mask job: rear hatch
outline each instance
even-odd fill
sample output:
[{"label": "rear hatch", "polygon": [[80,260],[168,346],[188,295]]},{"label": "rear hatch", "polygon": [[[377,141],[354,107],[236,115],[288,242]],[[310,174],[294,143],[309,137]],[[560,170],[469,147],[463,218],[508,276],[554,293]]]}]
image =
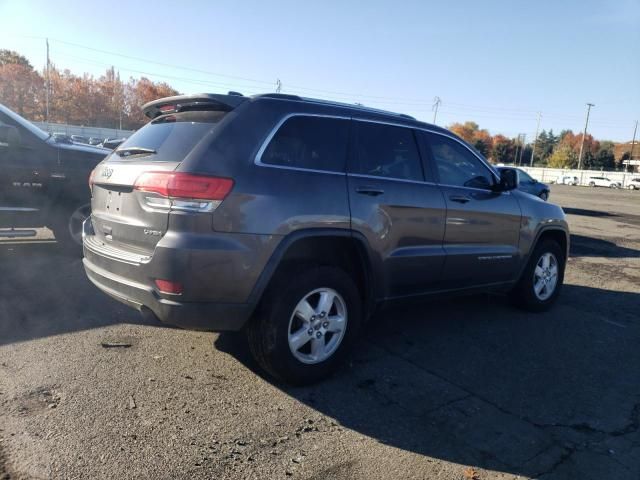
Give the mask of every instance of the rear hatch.
[{"label": "rear hatch", "polygon": [[175,172],[182,162],[217,126],[227,113],[233,109],[241,98],[219,95],[186,97],[172,97],[144,105],[145,113],[153,120],[135,133],[106,158],[92,173],[90,181],[92,188],[92,218],[95,237],[86,240],[107,249],[113,254],[119,251],[151,256],[157,244],[167,231],[171,212],[177,210],[184,212],[204,212],[216,207],[216,200],[223,189],[232,187],[228,180],[205,177]]}]

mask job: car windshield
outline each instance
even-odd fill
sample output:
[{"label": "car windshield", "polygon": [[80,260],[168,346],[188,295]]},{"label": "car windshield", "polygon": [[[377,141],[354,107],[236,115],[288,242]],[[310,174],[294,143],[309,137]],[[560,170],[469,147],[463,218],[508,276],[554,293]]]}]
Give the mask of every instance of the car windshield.
[{"label": "car windshield", "polygon": [[44,131],[35,125],[9,109],[0,104],[0,114],[2,114],[9,118],[12,121],[27,130],[34,135],[42,140],[45,140],[51,136],[50,134]]}]

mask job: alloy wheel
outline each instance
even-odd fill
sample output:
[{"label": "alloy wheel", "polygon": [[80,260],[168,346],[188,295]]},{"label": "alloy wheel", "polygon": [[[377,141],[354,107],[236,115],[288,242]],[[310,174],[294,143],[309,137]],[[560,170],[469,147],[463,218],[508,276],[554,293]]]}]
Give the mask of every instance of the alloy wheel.
[{"label": "alloy wheel", "polygon": [[330,288],[319,288],[308,293],[300,300],[290,318],[288,329],[288,342],[291,352],[298,361],[307,364],[315,364],[326,360],[334,354],[343,340],[347,326],[347,310],[345,301],[338,292]]},{"label": "alloy wheel", "polygon": [[548,252],[541,255],[534,270],[534,279],[533,283],[534,293],[537,298],[542,301],[548,300],[553,294],[557,285],[559,269],[556,257],[552,253]]}]

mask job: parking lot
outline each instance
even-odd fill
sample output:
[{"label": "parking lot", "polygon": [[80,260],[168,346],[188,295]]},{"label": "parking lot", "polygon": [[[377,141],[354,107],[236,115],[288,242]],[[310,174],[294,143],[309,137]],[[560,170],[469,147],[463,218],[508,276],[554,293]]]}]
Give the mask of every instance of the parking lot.
[{"label": "parking lot", "polygon": [[640,475],[640,198],[639,192],[553,185],[550,200],[565,208],[572,230],[572,248],[563,291],[556,307],[546,314],[530,314],[512,308],[504,297],[485,295],[384,309],[374,318],[348,365],[335,378],[310,388],[289,388],[260,375],[239,335],[184,331],[146,322],[135,312],[103,295],[85,279],[80,259],[60,254],[47,230],[34,239],[0,242],[0,479],[63,478],[164,478],[445,479],[638,479]]}]

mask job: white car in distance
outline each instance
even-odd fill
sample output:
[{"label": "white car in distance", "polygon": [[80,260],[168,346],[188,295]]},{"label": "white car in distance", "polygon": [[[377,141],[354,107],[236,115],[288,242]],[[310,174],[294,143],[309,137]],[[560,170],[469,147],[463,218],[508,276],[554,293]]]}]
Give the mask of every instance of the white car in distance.
[{"label": "white car in distance", "polygon": [[593,176],[589,177],[586,183],[591,187],[600,187],[617,188],[621,188],[621,183],[612,180],[607,177],[601,176]]}]

